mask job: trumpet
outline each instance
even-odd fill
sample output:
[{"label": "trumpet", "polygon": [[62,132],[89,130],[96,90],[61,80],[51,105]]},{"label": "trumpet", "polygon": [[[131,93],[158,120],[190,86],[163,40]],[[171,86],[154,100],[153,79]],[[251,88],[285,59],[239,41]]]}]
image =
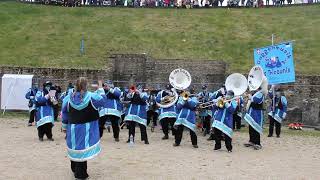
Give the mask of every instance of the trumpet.
[{"label": "trumpet", "polygon": [[190,97],[197,96],[197,94],[192,94],[188,91],[183,91],[180,95],[183,99],[185,101],[189,99]]},{"label": "trumpet", "polygon": [[240,99],[240,97],[235,97],[231,99],[228,99],[228,100],[223,97],[224,98],[220,98],[209,101],[210,102],[200,103],[198,104],[198,108],[203,109],[214,106],[216,106],[220,108],[223,108],[227,102],[232,102],[230,101],[236,100],[238,102]]}]

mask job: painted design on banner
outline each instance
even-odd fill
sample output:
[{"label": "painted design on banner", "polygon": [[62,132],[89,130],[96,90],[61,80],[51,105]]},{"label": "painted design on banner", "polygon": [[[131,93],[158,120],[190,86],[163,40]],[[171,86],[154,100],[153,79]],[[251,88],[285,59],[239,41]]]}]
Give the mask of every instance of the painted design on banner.
[{"label": "painted design on banner", "polygon": [[265,76],[267,77],[269,84],[277,84],[284,83],[295,82],[295,72],[293,58],[293,49],[292,42],[288,42],[286,43],[276,44],[276,45],[260,48],[258,48],[254,49],[254,59],[255,65],[259,65],[263,68]]}]

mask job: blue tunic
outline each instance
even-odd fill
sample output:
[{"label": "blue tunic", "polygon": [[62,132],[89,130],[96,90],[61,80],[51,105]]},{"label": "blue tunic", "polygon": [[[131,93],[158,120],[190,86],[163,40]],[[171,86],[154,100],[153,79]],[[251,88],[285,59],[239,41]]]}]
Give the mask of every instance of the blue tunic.
[{"label": "blue tunic", "polygon": [[[218,98],[222,96],[222,95],[219,90],[218,90],[214,92],[209,94],[209,101],[217,100]],[[214,106],[212,106],[209,112],[209,114],[212,118],[212,120],[216,120],[214,119],[215,117],[216,112],[218,109],[218,107]]]},{"label": "blue tunic", "polygon": [[257,92],[251,97],[251,105],[247,113],[245,114],[244,119],[247,123],[259,133],[262,134],[263,132],[263,110],[261,109],[257,109],[252,107],[253,103],[262,106],[265,99],[265,97],[261,91]]},{"label": "blue tunic", "polygon": [[[197,95],[201,97],[202,97],[203,101],[200,103],[204,103],[209,101],[210,97],[211,95],[212,97],[212,94],[208,92],[201,92]],[[199,112],[199,116],[202,117],[212,116],[211,110],[208,108],[204,108],[206,109],[201,109]]]},{"label": "blue tunic", "polygon": [[64,98],[68,95],[73,93],[74,92],[74,88],[69,88],[64,92],[62,93],[59,99],[59,100],[63,101]]},{"label": "blue tunic", "polygon": [[106,94],[103,88],[98,89],[97,92],[98,93],[103,97],[104,106],[103,107],[99,109],[99,116],[101,117],[107,115],[111,115],[116,116],[120,118],[122,114],[123,106],[120,102],[120,98],[122,94],[121,90],[119,88],[115,87],[116,88],[111,88]]},{"label": "blue tunic", "polygon": [[50,123],[54,124],[54,114],[52,105],[50,101],[50,99],[45,98],[45,95],[48,94],[47,91],[42,91],[38,90],[36,94],[35,103],[36,104],[36,108],[35,119],[37,128],[45,124]]},{"label": "blue tunic", "polygon": [[[99,95],[95,93],[86,92],[82,98],[79,92],[73,93],[75,94],[70,94],[64,98],[62,108],[62,124],[63,128],[67,130],[67,137],[66,139],[68,156],[72,161],[81,162],[91,159],[99,154],[101,150],[100,142],[99,127],[98,119],[99,117],[98,108],[103,107],[103,98]],[[79,117],[73,118],[72,117],[78,116]]]},{"label": "blue tunic", "polygon": [[233,132],[232,127],[233,129],[233,114],[237,107],[237,102],[234,100],[233,100],[229,103],[230,102],[225,103],[224,107],[222,108],[217,108],[217,110],[215,114],[215,121],[213,121],[212,126],[213,128],[217,128],[218,129],[231,138],[232,138]]},{"label": "blue tunic", "polygon": [[[165,118],[176,118],[177,116],[176,110],[176,106],[175,104],[170,107],[166,108],[159,108],[158,113],[159,111],[159,115],[160,114],[158,118],[159,120],[160,121]],[[162,98],[164,98],[166,95],[165,91],[161,91],[157,94],[156,101],[158,103],[160,103]]]},{"label": "blue tunic", "polygon": [[[280,98],[275,97],[275,101],[277,105],[276,104],[275,108],[273,112],[273,101],[271,104],[268,115],[270,115],[274,119],[280,123],[282,123],[283,119],[285,119],[287,110],[287,100],[285,96],[281,96]],[[269,96],[272,100],[273,96],[272,92],[270,92],[269,90]]]},{"label": "blue tunic", "polygon": [[241,117],[241,119],[243,115],[242,110],[244,106],[244,100],[242,96],[240,96],[239,102],[236,103],[238,104],[235,114],[236,112],[237,116]]},{"label": "blue tunic", "polygon": [[195,132],[196,130],[196,124],[195,126],[196,119],[196,115],[195,111],[198,103],[198,101],[196,97],[192,97],[190,98],[186,101],[184,101],[182,97],[179,97],[177,105],[177,109],[179,113],[176,121],[174,124],[174,126],[180,125],[184,125],[186,127]]},{"label": "blue tunic", "polygon": [[26,94],[25,97],[27,99],[29,99],[29,112],[34,111],[32,110],[36,110],[36,106],[35,101],[36,94],[38,90],[37,88],[30,88]]},{"label": "blue tunic", "polygon": [[[133,97],[131,93],[130,92],[127,96],[131,102],[130,103],[128,109],[127,107],[126,115],[124,121],[134,121],[145,126],[147,126],[147,106],[146,102],[148,98],[148,97],[147,93],[143,92],[140,94],[135,94]],[[137,100],[138,102],[135,101]]]}]

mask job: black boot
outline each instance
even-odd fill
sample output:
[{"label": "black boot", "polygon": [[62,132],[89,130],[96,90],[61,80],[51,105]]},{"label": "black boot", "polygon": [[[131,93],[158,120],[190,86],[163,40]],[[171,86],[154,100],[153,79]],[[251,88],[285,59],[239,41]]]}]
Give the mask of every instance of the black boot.
[{"label": "black boot", "polygon": [[207,139],[208,141],[215,140],[214,135],[215,134],[210,134],[210,137]]},{"label": "black boot", "polygon": [[169,139],[168,133],[167,135],[166,133],[164,137],[162,137],[162,141],[163,140]]}]

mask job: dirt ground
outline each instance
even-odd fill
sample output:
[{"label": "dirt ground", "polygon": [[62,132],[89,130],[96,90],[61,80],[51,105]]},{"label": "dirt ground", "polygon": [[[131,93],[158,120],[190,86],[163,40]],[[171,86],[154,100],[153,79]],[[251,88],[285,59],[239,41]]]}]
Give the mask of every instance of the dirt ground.
[{"label": "dirt ground", "polygon": [[[146,145],[139,141],[140,134],[138,128],[136,142],[132,148],[127,143],[127,129],[122,130],[120,136],[120,142],[116,143],[112,137],[112,133],[105,133],[101,141],[103,149],[99,156],[88,162],[88,172],[91,179],[173,179],[277,179],[281,180],[286,179],[320,179],[320,138],[308,136],[296,136],[283,133],[281,138],[267,138],[265,133],[262,138],[263,149],[257,151],[243,146],[248,140],[248,133],[235,132],[233,140],[233,153],[228,153],[224,147],[219,151],[213,151],[213,143],[198,133],[198,149],[194,149],[191,144],[189,133],[186,130],[180,147],[172,147],[174,137],[170,136],[169,140],[161,140],[162,133],[158,127],[153,133],[148,129],[150,145]],[[70,169],[70,162],[66,155],[66,148],[64,134],[60,132],[61,122],[56,123],[53,129],[55,142],[46,141],[38,142],[36,127],[27,127],[26,122],[16,118],[0,118],[0,179],[74,179]]]}]

